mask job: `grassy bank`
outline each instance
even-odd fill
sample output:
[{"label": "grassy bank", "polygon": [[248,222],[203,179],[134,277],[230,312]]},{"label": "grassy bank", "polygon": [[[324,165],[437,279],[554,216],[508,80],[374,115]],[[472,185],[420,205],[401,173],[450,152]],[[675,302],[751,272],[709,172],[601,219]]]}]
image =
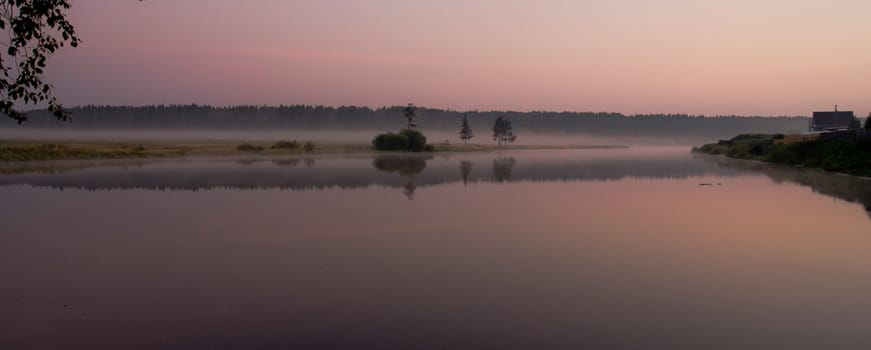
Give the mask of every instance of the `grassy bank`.
[{"label": "grassy bank", "polygon": [[[191,156],[271,155],[340,154],[383,153],[373,149],[371,144],[349,144],[298,142],[292,141],[262,142],[204,141],[197,142],[177,141],[145,142],[57,141],[19,141],[0,141],[0,161],[28,161],[47,160],[145,158]],[[627,146],[609,145],[534,146],[509,146],[500,148],[494,145],[462,144],[435,144],[434,148],[436,152],[470,152],[530,149],[577,149],[600,148],[624,148]]]},{"label": "grassy bank", "polygon": [[177,146],[164,146],[156,147],[152,145],[146,147],[141,144],[109,143],[50,142],[46,143],[23,141],[19,142],[0,142],[0,161],[22,161],[64,159],[102,159],[182,156],[188,152],[188,148]]},{"label": "grassy bank", "polygon": [[707,144],[693,149],[696,153],[721,154],[731,158],[746,159],[824,169],[824,170],[862,176],[871,176],[871,140],[867,139],[841,138],[800,142],[789,144],[774,144],[774,135],[762,134],[743,134],[729,140],[722,140],[717,143]]}]

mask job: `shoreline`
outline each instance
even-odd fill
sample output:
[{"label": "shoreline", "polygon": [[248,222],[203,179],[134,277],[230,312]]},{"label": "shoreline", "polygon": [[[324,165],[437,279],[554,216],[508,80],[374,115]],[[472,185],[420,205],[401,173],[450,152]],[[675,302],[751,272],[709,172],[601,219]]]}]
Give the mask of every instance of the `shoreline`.
[{"label": "shoreline", "polygon": [[743,134],[728,140],[723,140],[693,148],[692,152],[696,153],[723,156],[729,158],[792,166],[811,169],[817,169],[832,173],[860,177],[871,177],[871,140],[852,137],[843,137],[788,143],[775,143],[775,135],[763,134]]},{"label": "shoreline", "polygon": [[[368,144],[358,143],[347,143],[313,142],[313,149],[305,149],[305,142],[293,142],[292,146],[277,147],[277,142],[257,141],[240,141],[218,140],[192,141],[181,140],[177,141],[100,141],[60,140],[0,140],[0,162],[42,161],[53,160],[122,159],[174,158],[193,156],[279,156],[299,155],[306,156],[336,154],[420,154],[408,152],[378,151]],[[428,153],[452,153],[518,150],[608,149],[625,149],[630,147],[625,145],[517,145],[503,146],[475,144],[434,144],[435,152]]]}]

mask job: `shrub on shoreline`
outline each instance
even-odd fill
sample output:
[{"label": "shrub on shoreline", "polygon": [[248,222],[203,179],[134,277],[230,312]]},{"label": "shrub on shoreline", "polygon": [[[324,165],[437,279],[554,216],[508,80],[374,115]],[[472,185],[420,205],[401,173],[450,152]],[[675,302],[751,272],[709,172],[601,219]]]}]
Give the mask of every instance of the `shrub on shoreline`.
[{"label": "shrub on shoreline", "polygon": [[397,133],[389,132],[377,135],[372,142],[375,149],[385,151],[399,151],[422,152],[430,152],[434,151],[434,146],[426,144],[426,137],[419,131],[410,129],[406,129]]},{"label": "shrub on shoreline", "polygon": [[275,143],[275,144],[270,147],[273,149],[295,149],[299,148],[299,144],[297,141],[293,140],[294,141],[279,141]]},{"label": "shrub on shoreline", "polygon": [[777,135],[772,136],[760,135],[741,135],[730,140],[722,140],[717,143],[707,144],[693,149],[694,152],[706,153],[716,155],[721,154],[731,158],[746,159],[814,168],[819,168],[824,170],[862,176],[871,176],[871,139],[852,138],[848,137],[815,140],[788,144],[774,144],[773,140]]},{"label": "shrub on shoreline", "polygon": [[248,152],[255,152],[262,151],[264,148],[261,146],[255,146],[248,143],[239,144],[236,148],[237,151]]}]

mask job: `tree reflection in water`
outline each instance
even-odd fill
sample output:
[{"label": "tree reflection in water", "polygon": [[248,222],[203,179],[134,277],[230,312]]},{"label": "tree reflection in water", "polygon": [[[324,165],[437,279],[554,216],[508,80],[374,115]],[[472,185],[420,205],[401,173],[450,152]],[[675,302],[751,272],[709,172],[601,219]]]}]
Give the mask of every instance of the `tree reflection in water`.
[{"label": "tree reflection in water", "polygon": [[471,172],[474,167],[473,163],[469,161],[464,159],[464,160],[460,162],[460,166],[461,176],[464,186],[468,186],[469,179]]},{"label": "tree reflection in water", "polygon": [[291,158],[287,159],[278,159],[272,160],[272,163],[278,166],[283,166],[296,167],[299,163],[301,159],[297,158]]},{"label": "tree reflection in water", "polygon": [[[248,190],[284,190],[307,191],[335,188],[352,189],[380,186],[402,188],[407,197],[414,198],[417,188],[452,183],[513,183],[527,181],[608,181],[626,179],[686,179],[705,176],[730,177],[751,174],[766,176],[777,182],[793,183],[808,187],[817,193],[859,204],[871,216],[871,179],[839,175],[817,170],[686,153],[658,155],[637,155],[630,150],[611,150],[592,152],[549,152],[546,157],[534,152],[507,152],[503,155],[481,152],[461,156],[446,154],[433,155],[407,154],[319,157],[310,156],[286,157],[211,158],[57,161],[0,164],[0,187],[23,185],[61,190],[69,188],[93,191],[130,190],[136,189],[160,191],[197,191],[221,189]],[[492,164],[492,172],[480,170],[482,166]]]},{"label": "tree reflection in water", "polygon": [[507,182],[511,181],[513,168],[515,166],[516,162],[515,158],[501,156],[493,160],[493,170],[494,180],[500,183]]},{"label": "tree reflection in water", "polygon": [[373,166],[378,170],[389,173],[396,173],[407,178],[407,182],[404,188],[404,193],[409,200],[413,200],[417,186],[415,180],[417,175],[423,172],[427,165],[427,160],[433,158],[430,156],[410,156],[393,155],[389,156],[384,156],[373,158]]}]

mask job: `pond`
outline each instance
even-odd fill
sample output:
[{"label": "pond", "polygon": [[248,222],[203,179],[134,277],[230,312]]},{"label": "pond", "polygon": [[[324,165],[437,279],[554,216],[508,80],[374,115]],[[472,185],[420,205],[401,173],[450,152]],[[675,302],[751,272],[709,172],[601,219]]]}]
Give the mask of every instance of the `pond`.
[{"label": "pond", "polygon": [[871,348],[871,180],[816,171],[691,154],[687,148],[655,147],[647,148],[579,150],[541,150],[423,155],[336,155],[313,157],[192,158],[147,160],[37,162],[0,165],[0,311],[0,349],[189,349],[194,348],[319,349],[537,349],[620,348],[721,349],[750,348],[810,349]]}]

